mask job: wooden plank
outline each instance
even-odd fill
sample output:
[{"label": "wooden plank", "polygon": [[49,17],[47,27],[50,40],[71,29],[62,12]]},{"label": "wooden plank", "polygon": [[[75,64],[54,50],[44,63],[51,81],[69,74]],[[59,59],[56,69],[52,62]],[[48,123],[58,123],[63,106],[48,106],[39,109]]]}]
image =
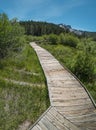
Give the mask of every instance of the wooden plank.
[{"label": "wooden plank", "polygon": [[35,126],[30,130],[41,130],[36,126]]},{"label": "wooden plank", "polygon": [[60,98],[66,99],[67,98],[71,98],[76,97],[74,98],[78,97],[82,97],[83,95],[84,98],[88,98],[86,97],[90,98],[88,96],[84,91],[80,93],[79,94],[79,90],[78,92],[71,91],[73,92],[66,93],[66,91],[60,91],[59,93],[57,92],[52,92],[51,90],[50,94],[51,92],[52,98],[56,98],[55,97],[59,99],[59,98],[62,99]]},{"label": "wooden plank", "polygon": [[62,106],[64,107],[58,106],[55,108],[61,111],[66,111],[64,112],[68,111],[81,110],[87,109],[90,108],[94,108],[90,103],[88,104],[85,105],[87,106],[83,105],[78,105],[80,104],[76,105],[72,106],[73,105],[67,106]]},{"label": "wooden plank", "polygon": [[[51,108],[49,112],[46,114],[49,114],[49,117],[52,118],[53,118],[54,122],[57,123],[58,122],[60,126],[64,127],[63,129],[66,128],[64,129],[69,129],[78,130],[78,129],[75,125],[70,122],[63,116],[59,113],[53,108]],[[63,125],[64,126],[62,126],[62,125]]]},{"label": "wooden plank", "polygon": [[[55,116],[53,113],[52,108],[46,115],[45,117],[52,123],[56,126],[58,127],[56,128],[67,130],[68,128],[62,123],[64,123],[64,119],[63,117],[61,122],[58,118],[59,114],[59,113],[55,111],[54,110]],[[52,113],[51,114],[51,112],[52,112]]]},{"label": "wooden plank", "polygon": [[42,129],[37,123],[36,125],[39,130],[43,130]]},{"label": "wooden plank", "polygon": [[81,128],[81,130],[84,129],[84,130],[88,129],[89,130],[96,130],[96,121],[91,121],[93,122],[89,121],[91,122],[74,122],[75,125]]},{"label": "wooden plank", "polygon": [[[86,95],[70,95],[66,94],[65,96],[60,95],[62,96],[56,95],[52,95],[54,94],[50,93],[51,97],[51,100],[54,102],[58,101],[64,103],[64,100],[68,100],[81,99],[89,98],[88,95],[84,94]],[[91,104],[93,107],[92,103]],[[78,103],[79,105],[79,102]]]},{"label": "wooden plank", "polygon": [[[42,121],[39,121],[38,123],[39,127],[43,130],[48,130],[48,128],[44,125]],[[32,128],[32,130],[33,130],[33,129]]]},{"label": "wooden plank", "polygon": [[61,130],[59,129],[55,126],[53,122],[51,123],[45,116],[42,120],[42,122],[48,130]]},{"label": "wooden plank", "polygon": [[[72,87],[70,86],[75,87],[77,84],[77,89],[78,87],[81,88],[83,87],[75,80],[73,82],[72,80],[68,80],[62,81],[64,80],[60,81],[56,81],[55,79],[55,81],[50,78],[50,82],[48,84],[52,85],[56,87],[60,87],[65,88],[63,87],[67,88],[65,87]],[[48,85],[48,87],[49,87],[49,86]]]},{"label": "wooden plank", "polygon": [[73,118],[69,119],[72,121],[70,122],[96,122],[96,113],[94,114],[92,114],[78,117],[78,116],[74,118]]},{"label": "wooden plank", "polygon": [[68,88],[67,86],[66,88],[64,87],[65,88],[57,87],[59,88],[55,87],[51,87],[50,90],[52,93],[56,93],[61,94],[61,92],[64,93],[72,93],[70,92],[75,93],[79,93],[77,92],[81,93],[85,91],[83,90],[85,89],[73,87]]},{"label": "wooden plank", "polygon": [[52,116],[50,113],[47,113],[45,117],[46,117],[46,119],[50,121],[54,126],[60,130],[68,130],[68,128],[62,124],[57,120],[56,121],[56,116],[55,118],[53,117]]},{"label": "wooden plank", "polygon": [[[78,99],[75,99],[71,100],[73,99],[61,100],[61,102],[57,101],[55,101],[53,102],[53,106],[57,107],[58,106],[65,107],[63,106],[68,106],[73,105],[71,106],[76,105],[78,105],[78,101],[80,105],[86,105],[87,103],[91,103],[90,99],[88,98],[82,98],[84,99],[80,98],[76,98]],[[63,102],[63,103],[62,104],[62,102]]]},{"label": "wooden plank", "polygon": [[88,114],[93,112],[91,111],[94,111],[94,108],[87,108],[89,109],[84,109],[81,111],[82,110],[78,110],[74,111],[76,110],[72,111],[65,111],[67,112],[63,111],[58,111],[68,119],[68,117],[73,116],[73,117],[76,116],[86,115],[88,112]]}]

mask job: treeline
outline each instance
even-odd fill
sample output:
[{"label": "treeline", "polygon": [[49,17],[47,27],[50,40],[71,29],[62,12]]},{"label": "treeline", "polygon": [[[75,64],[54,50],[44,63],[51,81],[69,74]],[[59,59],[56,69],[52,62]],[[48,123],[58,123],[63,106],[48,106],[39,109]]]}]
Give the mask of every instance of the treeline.
[{"label": "treeline", "polygon": [[82,31],[82,34],[79,34],[79,32],[77,29],[77,34],[74,30],[72,33],[66,24],[64,27],[59,27],[61,26],[51,23],[50,23],[39,21],[34,21],[30,20],[28,21],[20,21],[19,23],[23,28],[24,26],[25,31],[25,35],[39,36],[53,34],[57,34],[57,35],[62,33],[64,34],[68,33],[73,34],[78,37],[81,38],[85,38],[86,36],[86,38],[90,37],[93,38],[94,41],[96,41],[96,32],[92,32]]},{"label": "treeline", "polygon": [[25,33],[26,35],[41,36],[47,34],[51,34],[51,33],[55,34],[66,33],[64,32],[69,32],[68,28],[65,28],[65,29],[58,26],[58,25],[51,23],[43,22],[29,21],[20,21],[20,25],[24,27],[25,29]]},{"label": "treeline", "polygon": [[20,25],[17,21],[16,19],[9,20],[8,16],[4,13],[3,13],[1,14],[0,15],[0,58],[2,58],[6,56],[10,50],[14,50],[19,49],[18,46],[20,46],[20,39],[21,37],[24,33],[24,28],[20,26]]}]

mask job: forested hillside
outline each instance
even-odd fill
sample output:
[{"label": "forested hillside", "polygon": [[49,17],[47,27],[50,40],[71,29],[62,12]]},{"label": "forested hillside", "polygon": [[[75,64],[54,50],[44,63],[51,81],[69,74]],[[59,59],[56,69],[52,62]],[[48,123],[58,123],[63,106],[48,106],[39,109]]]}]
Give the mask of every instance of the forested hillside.
[{"label": "forested hillside", "polygon": [[29,21],[20,21],[20,25],[24,27],[25,29],[25,34],[27,35],[40,36],[46,34],[52,34],[50,33],[58,34],[66,32],[69,32],[69,29],[67,28],[63,29],[65,28],[62,28],[55,24],[51,23],[43,22]]},{"label": "forested hillside", "polygon": [[73,29],[70,25],[61,24],[57,24],[45,22],[39,21],[34,21],[30,20],[32,21],[21,21],[19,22],[21,26],[25,28],[25,34],[27,35],[38,36],[47,35],[52,33],[54,34],[67,33],[71,33],[79,37],[88,37],[86,38],[91,37],[96,41],[96,32],[89,32],[85,30],[85,31]]}]

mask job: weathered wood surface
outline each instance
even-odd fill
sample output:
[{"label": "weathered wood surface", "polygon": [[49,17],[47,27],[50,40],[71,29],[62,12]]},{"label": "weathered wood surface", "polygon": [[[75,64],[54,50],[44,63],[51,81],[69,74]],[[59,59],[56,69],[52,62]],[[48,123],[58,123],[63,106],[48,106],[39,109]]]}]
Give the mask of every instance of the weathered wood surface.
[{"label": "weathered wood surface", "polygon": [[[32,46],[36,52],[39,59],[41,65],[44,71],[46,77],[49,93],[50,103],[53,108],[51,108],[49,112],[47,112],[44,116],[31,130],[67,130],[71,129],[73,130],[77,129],[86,130],[96,130],[96,109],[95,105],[92,101],[89,95],[86,90],[76,78],[71,74],[63,67],[60,64],[48,51],[40,47],[34,43],[30,43],[31,47]],[[64,120],[65,118],[68,122],[66,124],[66,121]],[[59,119],[60,116],[63,117]],[[71,123],[73,125],[68,125]],[[53,109],[54,107],[54,111]],[[51,111],[52,109],[52,113]]]},{"label": "weathered wood surface", "polygon": [[32,125],[32,129],[30,126],[30,130],[80,130],[80,129],[68,120],[58,112],[55,108],[56,107],[50,107],[40,118],[34,125],[33,127]]}]

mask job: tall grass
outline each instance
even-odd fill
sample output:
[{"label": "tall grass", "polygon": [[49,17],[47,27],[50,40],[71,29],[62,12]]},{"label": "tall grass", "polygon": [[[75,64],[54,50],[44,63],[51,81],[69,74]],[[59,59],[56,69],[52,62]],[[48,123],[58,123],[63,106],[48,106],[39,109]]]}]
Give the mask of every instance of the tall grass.
[{"label": "tall grass", "polygon": [[[14,57],[8,57],[6,60],[6,58],[2,61],[3,67],[4,68],[0,69],[0,76],[5,78],[9,78],[15,80],[19,80],[32,83],[40,83],[44,81],[45,81],[45,76],[44,78],[43,72],[41,68],[37,57],[33,49],[27,44],[23,47],[23,48],[21,52],[17,54],[17,53],[12,56]],[[19,71],[19,70],[23,70],[24,71]],[[30,72],[30,74],[27,73]],[[33,74],[35,73],[36,75]]]},{"label": "tall grass", "polygon": [[[11,52],[12,54],[4,59],[3,58],[0,62],[0,130],[17,130],[19,127],[19,125],[26,121],[26,120],[32,123],[30,124],[33,124],[38,118],[49,106],[49,101],[47,89],[46,85],[46,81],[41,67],[39,63],[38,59],[34,51],[28,44],[24,44],[23,46],[22,44],[22,50],[18,52]],[[4,79],[9,79],[18,81],[23,82],[32,83],[33,85],[34,86],[17,85],[19,84],[9,82]],[[39,84],[41,85],[38,86],[38,83]]]},{"label": "tall grass", "polygon": [[10,83],[6,83],[6,82],[0,79],[0,130],[13,130],[17,129],[19,124],[20,124],[26,120],[28,120],[32,123],[34,123],[39,116],[46,110],[49,105],[49,103],[47,95],[47,91],[46,86],[37,87],[37,86],[32,87],[28,86],[21,86],[14,84]]}]

